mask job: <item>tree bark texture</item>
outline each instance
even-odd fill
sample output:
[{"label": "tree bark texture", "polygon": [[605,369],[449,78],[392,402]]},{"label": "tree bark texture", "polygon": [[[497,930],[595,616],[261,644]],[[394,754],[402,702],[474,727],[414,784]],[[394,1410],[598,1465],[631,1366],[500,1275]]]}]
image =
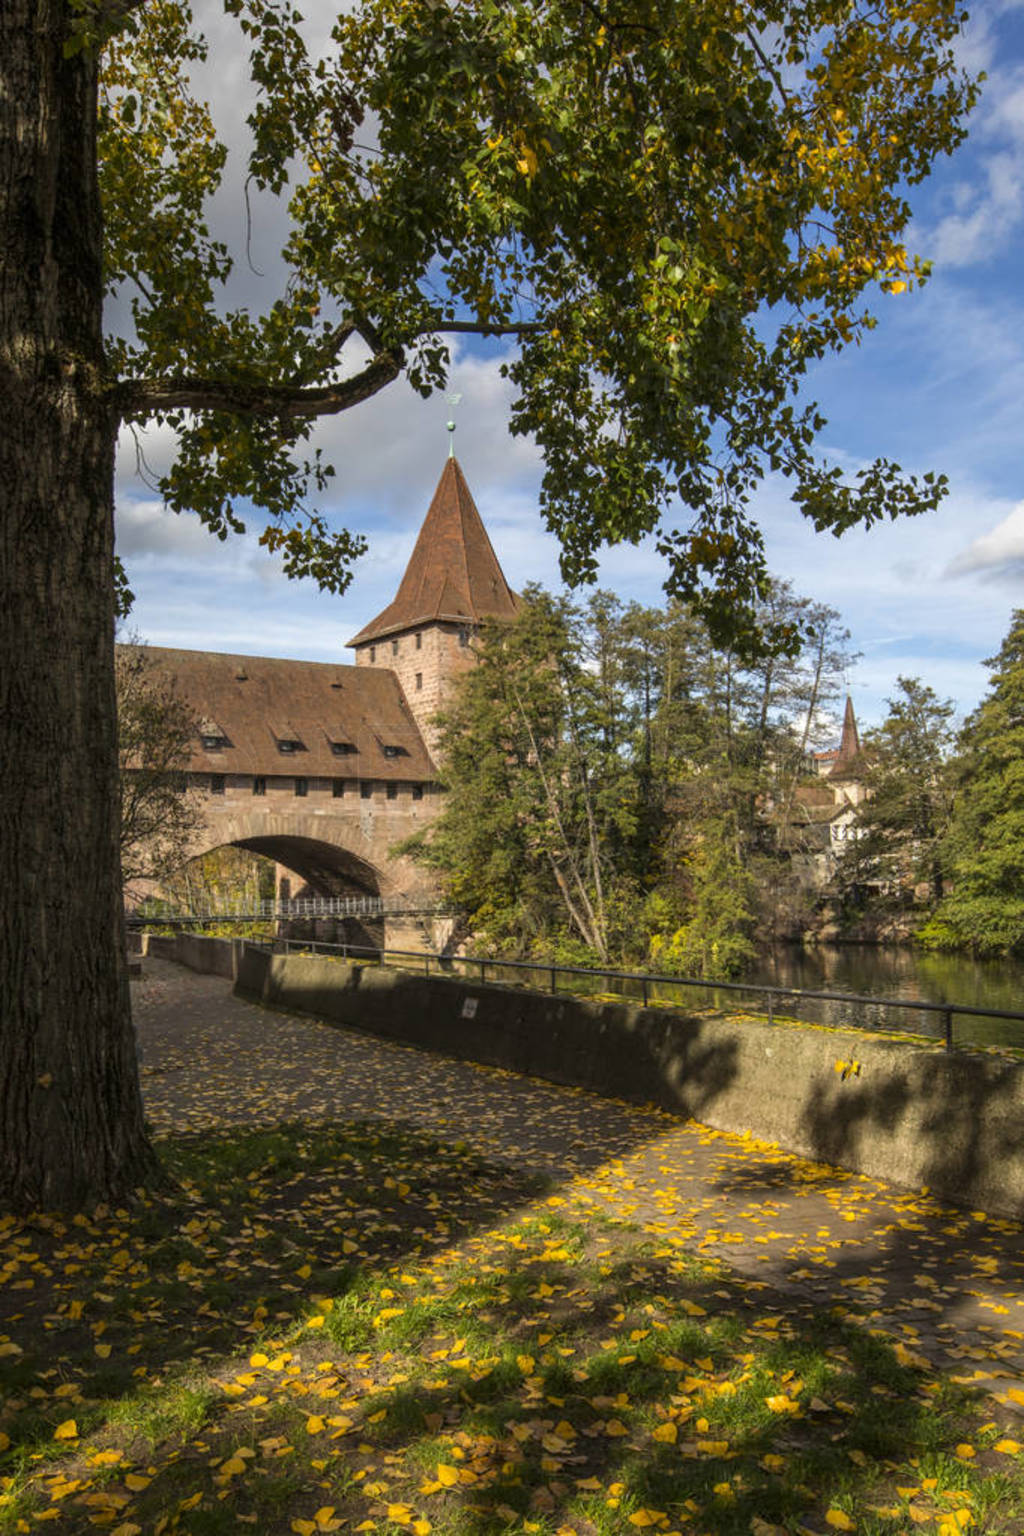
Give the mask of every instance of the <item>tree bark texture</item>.
[{"label": "tree bark texture", "polygon": [[103,388],[101,207],[96,180],[96,64],[89,49],[64,58],[67,15],[61,0],[1,0],[0,19],[0,901],[0,1209],[71,1209],[127,1193],[154,1168],[144,1129],[124,951],[118,848],[117,750],[113,661],[113,471],[118,421]]}]

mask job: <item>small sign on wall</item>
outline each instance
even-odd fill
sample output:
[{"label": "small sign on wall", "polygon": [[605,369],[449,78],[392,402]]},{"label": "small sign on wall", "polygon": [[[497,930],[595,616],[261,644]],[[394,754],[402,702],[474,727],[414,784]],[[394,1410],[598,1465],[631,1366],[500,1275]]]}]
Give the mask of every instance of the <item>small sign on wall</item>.
[{"label": "small sign on wall", "polygon": [[476,1017],[478,1000],[479,999],[468,997],[463,1000],[461,1012],[461,1017],[465,1019],[472,1019]]}]

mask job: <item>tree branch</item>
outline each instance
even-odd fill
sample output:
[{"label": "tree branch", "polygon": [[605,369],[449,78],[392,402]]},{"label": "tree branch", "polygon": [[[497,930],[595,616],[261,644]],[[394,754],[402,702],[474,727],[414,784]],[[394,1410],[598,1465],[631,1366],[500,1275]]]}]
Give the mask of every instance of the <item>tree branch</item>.
[{"label": "tree branch", "polygon": [[451,333],[488,336],[523,335],[543,333],[551,328],[546,322],[514,322],[504,325],[494,325],[481,322],[457,321],[449,321],[424,329],[419,335]]},{"label": "tree branch", "polygon": [[360,373],[337,383],[316,387],[212,379],[188,375],[161,379],[130,379],[119,382],[110,392],[111,400],[122,418],[173,410],[214,410],[242,416],[265,416],[288,420],[338,413],[370,398],[399,376],[404,360],[400,349],[375,356]]}]

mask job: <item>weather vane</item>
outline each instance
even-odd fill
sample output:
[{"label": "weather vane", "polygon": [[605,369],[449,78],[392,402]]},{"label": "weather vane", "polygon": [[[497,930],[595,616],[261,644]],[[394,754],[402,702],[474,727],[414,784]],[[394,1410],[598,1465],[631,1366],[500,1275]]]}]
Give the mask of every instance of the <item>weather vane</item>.
[{"label": "weather vane", "polygon": [[[454,458],[454,435],[456,428],[456,424],[454,419],[450,419],[447,423],[447,428],[449,435],[449,458]],[[452,409],[452,414],[461,401],[462,397],[462,393],[454,393],[447,396],[447,402]]]}]

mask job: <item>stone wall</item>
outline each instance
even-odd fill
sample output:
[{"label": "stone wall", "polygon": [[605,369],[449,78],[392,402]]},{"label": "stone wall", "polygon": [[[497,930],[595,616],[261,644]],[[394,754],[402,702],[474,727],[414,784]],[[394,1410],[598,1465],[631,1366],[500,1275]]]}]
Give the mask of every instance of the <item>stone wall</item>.
[{"label": "stone wall", "polygon": [[239,960],[236,989],[240,995],[454,1056],[665,1108],[719,1129],[748,1133],[801,1154],[1009,1216],[1024,1217],[1024,1066],[992,1055],[956,1053],[890,1041],[864,1033],[742,1019],[702,1019],[674,1010],[597,1002],[354,964],[317,956],[279,955],[245,946]]}]

